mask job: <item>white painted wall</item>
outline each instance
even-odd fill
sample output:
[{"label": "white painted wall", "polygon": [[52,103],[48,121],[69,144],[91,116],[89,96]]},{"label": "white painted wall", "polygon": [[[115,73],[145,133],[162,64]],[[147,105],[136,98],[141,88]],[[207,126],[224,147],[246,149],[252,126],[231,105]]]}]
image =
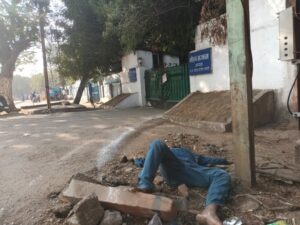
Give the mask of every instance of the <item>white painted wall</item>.
[{"label": "white painted wall", "polygon": [[139,66],[141,67],[136,67],[137,79],[137,81],[135,82],[129,82],[128,77],[128,72],[123,72],[121,76],[122,90],[123,93],[136,93],[138,94],[138,98],[136,98],[137,102],[136,101],[136,106],[144,106],[146,105],[146,101],[145,96],[146,96],[145,91],[145,78],[144,80],[146,68]]},{"label": "white painted wall", "polygon": [[135,107],[139,106],[138,101],[139,103],[139,97],[138,93],[135,93],[128,97],[118,104],[116,108],[121,109]]},{"label": "white painted wall", "polygon": [[[122,93],[137,93],[137,98],[133,96],[130,100],[130,104],[135,105],[131,102],[136,101],[136,106],[145,106],[146,104],[145,77],[145,71],[149,69],[153,68],[153,57],[152,52],[148,51],[137,50],[126,55],[122,58],[122,73],[120,73],[120,77],[122,85]],[[167,54],[163,56],[163,62],[170,66],[174,66],[175,64],[179,65],[179,58]],[[137,76],[137,82],[130,82],[128,77],[128,73],[130,68],[136,68]],[[142,65],[138,65],[138,58],[142,58]]]},{"label": "white painted wall", "polygon": [[[77,80],[76,82],[68,87],[70,93],[68,94],[70,95],[74,98],[75,98],[80,85],[80,80]],[[83,91],[81,99],[81,101],[88,101],[89,97],[88,96],[88,90],[86,87]]]},{"label": "white painted wall", "polygon": [[142,66],[148,69],[150,69],[153,67],[153,63],[152,52],[148,51],[137,50],[128,54],[123,57],[122,58],[122,71],[125,72],[129,70],[130,68],[134,68],[138,66],[138,59],[139,57],[142,58]]},{"label": "white painted wall", "polygon": [[136,80],[136,82],[130,82],[128,76],[128,71],[125,71],[120,74],[120,75],[122,87],[122,92],[125,93],[137,93],[139,90],[139,84]]},{"label": "white painted wall", "polygon": [[180,64],[179,59],[179,58],[174,56],[168,55],[163,55],[163,62],[166,68],[167,67],[171,67],[176,66]]},{"label": "white painted wall", "polygon": [[[279,28],[278,13],[285,9],[285,0],[250,0],[250,14],[251,40],[253,59],[253,64],[254,68],[253,73],[253,88],[258,89],[276,89],[278,93],[277,97],[278,107],[283,107],[286,103],[286,99],[291,85],[296,74],[296,70],[295,66],[288,62],[279,61]],[[223,46],[216,46],[212,48],[212,59],[213,73],[209,75],[190,76],[191,93],[198,90],[204,92],[219,90],[229,90],[230,86],[229,73],[228,46],[227,44]],[[200,35],[201,26],[198,26],[195,39],[196,45],[196,50],[198,50],[211,47],[207,40],[201,42]]]}]

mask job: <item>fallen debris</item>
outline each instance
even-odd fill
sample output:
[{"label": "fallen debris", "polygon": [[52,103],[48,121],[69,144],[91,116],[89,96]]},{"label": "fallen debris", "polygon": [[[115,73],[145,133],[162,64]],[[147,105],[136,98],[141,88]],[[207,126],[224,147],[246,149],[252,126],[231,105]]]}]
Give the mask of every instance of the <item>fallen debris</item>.
[{"label": "fallen debris", "polygon": [[123,220],[121,215],[120,212],[116,211],[113,211],[105,210],[104,217],[101,223],[99,224],[102,225],[121,225]]},{"label": "fallen debris", "polygon": [[159,214],[155,214],[151,220],[148,224],[149,225],[163,225],[161,220],[158,215]]},{"label": "fallen debris", "polygon": [[271,177],[275,179],[282,179],[287,181],[291,181],[300,183],[300,174],[297,172],[290,169],[280,168],[266,168],[262,169],[258,168],[256,171],[257,173]]},{"label": "fallen debris", "polygon": [[121,160],[120,161],[121,163],[125,163],[129,161],[127,157],[128,156],[122,156]]},{"label": "fallen debris", "polygon": [[187,198],[181,197],[179,199],[178,197],[175,201],[175,204],[178,211],[183,212],[187,212],[188,210],[188,202]]},{"label": "fallen debris", "polygon": [[133,168],[129,167],[130,168],[126,168],[125,171],[127,173],[129,173],[133,171]]},{"label": "fallen debris", "polygon": [[47,195],[48,200],[49,199],[54,199],[58,197],[60,193],[61,192],[55,191],[52,192]]},{"label": "fallen debris", "polygon": [[67,223],[71,225],[98,225],[101,220],[102,219],[104,214],[104,210],[98,200],[98,197],[94,193],[84,198],[76,204],[70,213],[69,212]]},{"label": "fallen debris", "polygon": [[180,196],[187,198],[189,197],[189,191],[188,187],[184,184],[182,184],[178,186],[178,191]]},{"label": "fallen debris", "polygon": [[103,207],[116,210],[138,216],[148,218],[152,218],[155,212],[159,212],[162,219],[168,221],[169,221],[175,218],[177,214],[177,209],[176,209],[174,201],[168,198],[139,192],[134,192],[130,191],[127,187],[109,187],[101,185],[78,180],[72,179],[69,185],[65,189],[62,193],[61,198],[67,200],[72,203],[76,202],[83,198],[90,193],[95,193],[103,206]]},{"label": "fallen debris", "polygon": [[229,219],[226,219],[223,223],[223,225],[242,225],[242,221],[237,217],[233,217]]},{"label": "fallen debris", "polygon": [[159,186],[163,184],[164,180],[165,179],[161,176],[156,176],[153,182],[154,184]]},{"label": "fallen debris", "polygon": [[249,194],[245,194],[247,195],[239,195],[235,196],[232,204],[234,208],[236,206],[237,209],[241,212],[252,212],[258,209],[263,203],[253,196]]},{"label": "fallen debris", "polygon": [[[259,206],[261,206],[266,209],[270,211],[295,211],[300,210],[300,206],[299,205],[295,205],[289,202],[283,201],[279,199],[276,200],[277,204],[275,207],[270,206],[267,204],[262,201],[264,200],[259,200],[258,197],[259,197],[266,200],[270,198],[269,196],[268,198],[261,196],[256,196],[249,194],[239,194],[234,197],[234,199],[237,199],[242,197],[246,197],[252,200],[252,203],[248,205],[248,207],[252,205],[253,207],[253,209],[251,210],[251,207],[249,211],[254,211],[255,210],[259,208]],[[246,202],[244,201],[239,207],[242,212],[243,210],[243,209],[247,208],[247,204],[245,204]],[[255,202],[260,205],[256,206],[255,206],[254,202]]]},{"label": "fallen debris", "polygon": [[[292,186],[281,182],[277,182],[279,179],[286,182],[291,182],[284,178],[279,178],[278,176],[261,174],[258,178],[258,186],[250,191],[239,187],[239,181],[234,178],[234,165],[226,166],[233,176],[233,190],[230,201],[220,211],[220,218],[230,218],[237,217],[244,224],[269,224],[283,218],[289,225],[300,225],[298,221],[299,209],[298,203],[300,199],[299,190],[299,184],[295,182]],[[140,152],[127,153],[128,162],[124,163],[120,162],[121,158],[118,156],[103,167],[94,169],[83,174],[89,179],[83,179],[87,182],[96,183],[106,186],[118,186],[118,188],[124,189],[121,185],[133,187],[136,185],[137,179],[144,161],[145,152],[141,150]],[[179,189],[168,186],[164,181],[162,176],[156,176],[154,182],[155,185],[160,188],[161,193],[155,193],[164,196],[173,200],[178,213],[176,220],[172,220],[172,225],[196,225],[195,216],[203,211],[203,207],[205,202],[205,197],[207,193],[203,188],[188,188],[189,198],[179,196]],[[225,142],[215,142],[211,140],[205,140],[205,143],[199,136],[183,133],[176,133],[174,134],[165,134],[164,138],[171,144],[175,143],[179,147],[187,147],[202,155],[212,157],[223,157],[232,162],[232,156],[230,152],[231,146]],[[281,160],[275,159],[271,160],[270,156],[262,156],[258,159],[257,165],[258,170],[266,171],[287,169],[294,172],[295,166],[291,164],[291,160]],[[136,214],[124,213],[119,209],[114,209],[122,212],[123,221],[123,225],[135,225],[148,224],[151,218],[150,216],[146,219]],[[134,159],[139,163],[138,166],[133,166]],[[293,159],[293,152],[292,152],[288,159]],[[261,141],[270,141],[264,137]],[[78,180],[83,180],[82,177],[76,178]],[[112,207],[108,207],[105,209],[112,209]],[[277,141],[272,139],[272,143]],[[105,208],[105,204],[102,204]]]},{"label": "fallen debris", "polygon": [[266,224],[269,225],[288,225],[290,224],[286,223],[287,222],[283,220],[279,220],[277,221],[272,223]]},{"label": "fallen debris", "polygon": [[52,212],[53,212],[56,218],[66,218],[71,210],[72,210],[72,205],[68,204],[66,205],[61,205],[54,208]]}]

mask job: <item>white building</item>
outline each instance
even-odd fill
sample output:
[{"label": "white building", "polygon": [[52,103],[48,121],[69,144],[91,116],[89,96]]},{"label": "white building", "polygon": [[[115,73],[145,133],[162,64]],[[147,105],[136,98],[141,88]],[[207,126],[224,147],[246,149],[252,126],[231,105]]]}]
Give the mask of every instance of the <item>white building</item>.
[{"label": "white building", "polygon": [[[251,43],[253,59],[253,89],[274,89],[276,93],[276,97],[277,109],[282,109],[276,111],[282,114],[286,113],[285,109],[288,94],[296,75],[296,66],[289,62],[279,60],[279,24],[278,13],[286,9],[286,0],[249,0],[250,8]],[[228,49],[228,44],[221,46],[211,46],[208,40],[201,40],[200,30],[202,25],[198,25],[195,40],[196,44],[195,49],[199,50],[208,48],[212,48],[212,73],[210,74],[190,76],[190,84],[191,92],[197,91],[206,92],[225,90],[230,90],[229,66]]]},{"label": "white building", "polygon": [[[146,106],[145,79],[145,71],[153,68],[158,66],[165,67],[179,65],[179,59],[180,58],[165,54],[156,54],[149,51],[137,50],[126,55],[122,57],[122,72],[119,73],[121,84],[121,88],[120,93],[128,93],[133,94],[123,103],[129,107],[138,106]],[[107,98],[107,97],[104,93],[104,97]]]}]

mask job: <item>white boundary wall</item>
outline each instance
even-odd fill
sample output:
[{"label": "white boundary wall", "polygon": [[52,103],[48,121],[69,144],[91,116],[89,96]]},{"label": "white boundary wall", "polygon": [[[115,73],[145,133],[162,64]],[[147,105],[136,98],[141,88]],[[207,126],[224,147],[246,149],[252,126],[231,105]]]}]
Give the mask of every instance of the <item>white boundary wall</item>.
[{"label": "white boundary wall", "polygon": [[[296,67],[288,62],[279,61],[279,26],[278,13],[285,9],[285,0],[250,0],[250,14],[251,40],[253,59],[253,89],[277,89],[277,107],[281,108],[285,107],[288,93],[292,83],[296,74]],[[190,80],[191,92],[198,91],[207,92],[219,90],[230,90],[229,70],[228,45],[211,47],[207,40],[201,41],[200,34],[200,26],[198,26],[195,39],[196,45],[196,50],[212,47],[212,58],[213,73],[206,75],[190,76]]]},{"label": "white boundary wall", "polygon": [[[132,52],[122,58],[122,71],[120,75],[122,87],[122,93],[128,93],[137,94],[138,98],[135,97],[130,99],[130,105],[137,106],[145,106],[146,104],[145,76],[145,71],[149,69],[153,68],[153,54],[149,51],[139,50]],[[166,66],[173,65],[179,65],[179,59],[180,58],[168,55],[163,55],[163,62]],[[128,77],[128,73],[130,68],[136,68],[137,82],[130,82]],[[142,58],[142,65],[138,65],[138,58]],[[133,101],[136,101],[134,105]]]}]

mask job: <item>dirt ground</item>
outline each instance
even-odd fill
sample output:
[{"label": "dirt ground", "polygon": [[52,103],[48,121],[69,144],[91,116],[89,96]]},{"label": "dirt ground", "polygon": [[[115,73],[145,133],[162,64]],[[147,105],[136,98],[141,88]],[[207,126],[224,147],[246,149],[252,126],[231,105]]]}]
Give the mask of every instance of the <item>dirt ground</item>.
[{"label": "dirt ground", "polygon": [[47,115],[13,116],[0,116],[0,224],[30,225],[53,224],[48,221],[44,221],[48,214],[49,204],[47,197],[49,193],[60,191],[73,174],[91,169],[96,166],[100,166],[109,159],[116,153],[113,148],[116,142],[121,140],[131,133],[143,122],[151,118],[161,115],[163,111],[149,108],[136,108],[124,110],[99,110],[84,112],[58,113]]},{"label": "dirt ground", "polygon": [[[95,168],[79,175],[77,179],[86,179],[93,182],[111,186],[135,186],[140,168],[136,167],[131,160],[125,163],[121,163],[120,160],[124,154],[130,159],[138,157],[144,157],[147,151],[147,147],[153,139],[162,139],[176,146],[181,146],[188,147],[196,152],[207,156],[224,157],[231,161],[233,158],[231,133],[213,133],[176,125],[162,120],[156,120],[147,123],[142,127],[122,142],[119,154],[113,159],[100,168]],[[231,174],[233,179],[231,197],[224,208],[220,212],[221,219],[224,219],[236,216],[242,219],[243,224],[254,225],[265,224],[280,219],[284,219],[291,225],[300,225],[300,184],[289,180],[279,179],[272,176],[264,176],[257,173],[257,185],[252,189],[241,188],[238,180],[234,179],[234,165],[223,168]],[[294,166],[294,141],[299,139],[300,133],[296,128],[296,123],[282,123],[273,125],[256,130],[255,134],[256,146],[256,168],[264,168],[270,166],[289,168],[293,169],[294,172],[299,173]],[[195,210],[199,212],[203,209],[206,194],[207,190],[199,188],[190,189],[189,209]],[[192,225],[197,224],[192,213],[181,212],[175,223],[185,225]],[[163,195],[174,199],[178,199],[178,194],[177,189],[172,189],[163,183],[161,192],[155,194]],[[135,218],[128,215],[123,215],[125,224],[138,225],[146,224],[150,221],[142,218]],[[58,220],[53,217],[57,224],[62,224],[64,220]],[[53,205],[58,204],[53,199]]]},{"label": "dirt ground", "polygon": [[[0,224],[31,224],[63,224],[65,220],[56,218],[51,210],[61,204],[57,196],[73,174],[82,179],[87,179],[94,182],[112,186],[135,186],[140,168],[133,165],[132,160],[121,164],[120,159],[125,155],[130,159],[138,157],[144,157],[150,142],[155,139],[163,139],[177,146],[189,147],[194,151],[204,155],[224,157],[231,161],[233,158],[231,133],[215,133],[182,126],[167,122],[161,119],[157,119],[141,124],[150,117],[160,115],[161,111],[137,111],[99,111],[71,113],[72,119],[66,114],[59,114],[48,116],[36,116],[26,118],[25,122],[18,118],[0,120],[1,131],[0,166],[0,175],[1,179],[0,188],[1,193],[0,204]],[[223,219],[236,216],[243,220],[243,224],[254,225],[264,224],[277,219],[288,219],[290,225],[300,225],[300,187],[298,183],[261,174],[257,174],[257,186],[252,189],[241,188],[238,180],[234,179],[234,165],[225,168],[233,177],[233,187],[231,197],[220,213]],[[258,168],[289,168],[299,175],[299,170],[294,169],[294,142],[300,138],[300,133],[296,127],[296,122],[287,122],[268,126],[255,130],[256,164]],[[207,190],[193,187],[190,191],[189,209],[202,211]],[[149,220],[141,218],[136,218],[123,213],[123,222],[129,225],[141,225],[147,224]],[[196,224],[193,214],[182,212],[175,223],[185,225]],[[177,190],[169,188],[166,184],[162,184],[162,190],[158,194],[167,196],[174,199],[178,198]],[[105,157],[111,152],[115,153],[113,158]],[[54,136],[58,143],[51,141]],[[17,139],[18,144],[11,142]]]},{"label": "dirt ground", "polygon": [[[229,91],[219,91],[217,92],[209,92],[207,93],[195,92],[181,104],[178,104],[167,113],[170,117],[177,118],[182,122],[205,121],[209,121],[227,123],[229,118],[231,118],[231,99]],[[254,89],[253,93],[254,97],[259,91]]]}]

